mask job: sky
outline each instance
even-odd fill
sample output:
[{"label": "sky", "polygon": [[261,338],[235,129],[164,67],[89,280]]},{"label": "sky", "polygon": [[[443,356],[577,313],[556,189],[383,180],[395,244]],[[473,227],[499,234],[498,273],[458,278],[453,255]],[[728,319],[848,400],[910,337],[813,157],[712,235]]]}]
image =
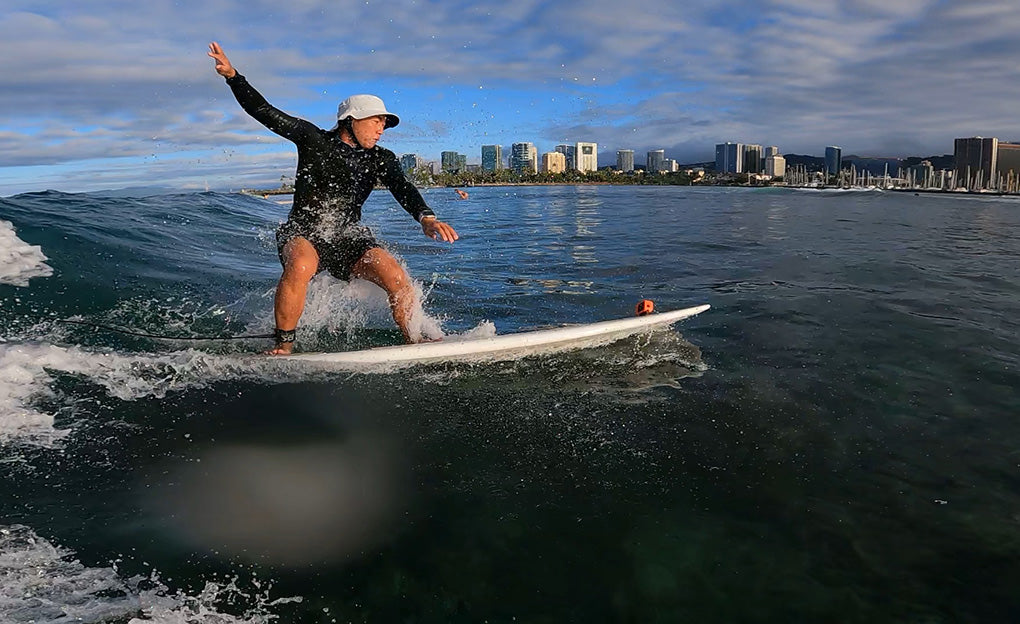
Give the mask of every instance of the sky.
[{"label": "sky", "polygon": [[532,141],[541,155],[561,143],[597,142],[600,165],[615,164],[617,149],[634,149],[637,165],[655,148],[681,163],[714,160],[714,144],[730,141],[778,146],[782,153],[821,155],[828,144],[842,147],[844,155],[903,157],[952,153],[954,137],[981,136],[1020,141],[1020,3],[1015,0],[704,0],[631,3],[609,0],[576,2],[457,0],[273,0],[131,0],[5,0],[0,26],[0,196],[50,189],[72,192],[142,186],[224,190],[276,184],[293,175],[297,157],[292,144],[270,133],[241,110],[207,54],[209,41],[218,41],[234,65],[274,106],[326,128],[334,126],[337,103],[352,93],[376,93],[403,121],[383,136],[383,147],[437,161],[443,150],[456,150],[478,164],[481,145]]}]

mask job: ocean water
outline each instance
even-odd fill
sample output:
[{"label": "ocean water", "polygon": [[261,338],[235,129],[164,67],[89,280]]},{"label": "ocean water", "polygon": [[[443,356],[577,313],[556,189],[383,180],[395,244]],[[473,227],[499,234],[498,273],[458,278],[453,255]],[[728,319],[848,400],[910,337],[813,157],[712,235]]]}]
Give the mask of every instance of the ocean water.
[{"label": "ocean water", "polygon": [[[269,333],[272,295],[279,272],[273,233],[289,206],[243,195],[200,193],[138,197],[40,192],[0,199],[0,617],[5,622],[1001,622],[1020,621],[1020,348],[1020,201],[1010,198],[873,192],[568,186],[474,188],[462,202],[448,188],[425,191],[428,202],[462,234],[456,245],[430,242],[387,194],[373,193],[365,219],[408,267],[423,294],[426,320],[447,334],[503,332],[627,316],[642,297],[667,310],[709,302],[713,309],[664,331],[589,350],[503,362],[342,371],[249,356],[269,346],[266,340],[185,340]],[[398,342],[381,291],[363,282],[344,284],[322,274],[312,285],[298,340],[308,350],[337,350]],[[123,334],[96,325],[176,337],[171,341]]]}]

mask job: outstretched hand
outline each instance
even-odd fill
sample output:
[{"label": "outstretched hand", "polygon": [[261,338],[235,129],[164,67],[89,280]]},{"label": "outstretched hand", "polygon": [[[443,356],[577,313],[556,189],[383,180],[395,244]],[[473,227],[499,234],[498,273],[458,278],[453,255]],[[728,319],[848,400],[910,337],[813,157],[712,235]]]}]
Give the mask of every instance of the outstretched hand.
[{"label": "outstretched hand", "polygon": [[220,45],[216,42],[209,43],[209,50],[208,55],[216,61],[214,69],[217,73],[226,78],[233,78],[237,72],[232,66],[229,60],[223,51]]},{"label": "outstretched hand", "polygon": [[455,242],[459,237],[454,229],[449,225],[440,221],[434,217],[426,218],[421,219],[422,228],[425,235],[436,240],[442,240],[448,242]]}]

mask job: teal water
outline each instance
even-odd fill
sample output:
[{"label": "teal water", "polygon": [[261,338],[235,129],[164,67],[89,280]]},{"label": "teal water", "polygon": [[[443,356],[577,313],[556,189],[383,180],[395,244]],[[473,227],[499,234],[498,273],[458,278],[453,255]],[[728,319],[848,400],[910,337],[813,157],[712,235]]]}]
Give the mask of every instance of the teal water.
[{"label": "teal water", "polygon": [[[891,193],[639,187],[489,187],[459,202],[450,189],[429,190],[425,198],[463,237],[453,246],[428,241],[387,194],[372,194],[366,219],[408,267],[426,295],[425,312],[448,333],[470,332],[490,321],[500,332],[626,316],[641,297],[666,310],[710,302],[712,309],[669,330],[586,351],[486,365],[440,365],[364,373],[298,368],[236,355],[265,347],[264,342],[156,341],[57,322],[70,319],[185,337],[263,333],[271,329],[271,296],[279,270],[271,232],[288,209],[269,200],[212,193],[127,198],[45,192],[0,198],[0,247],[10,258],[0,283],[0,569],[0,621],[323,622],[674,622],[678,621],[1005,622],[1020,619],[1020,423],[1017,419],[1020,205],[1012,199]],[[300,339],[309,350],[391,343],[397,337],[378,291],[322,277],[314,282]]]}]

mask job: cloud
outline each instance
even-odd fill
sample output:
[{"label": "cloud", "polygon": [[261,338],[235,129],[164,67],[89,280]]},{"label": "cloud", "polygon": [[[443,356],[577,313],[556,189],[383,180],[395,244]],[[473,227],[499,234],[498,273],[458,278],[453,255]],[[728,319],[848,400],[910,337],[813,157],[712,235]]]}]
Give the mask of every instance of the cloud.
[{"label": "cloud", "polygon": [[49,166],[82,168],[123,160],[144,174],[146,161],[214,159],[224,151],[256,155],[290,148],[241,112],[205,54],[207,41],[220,40],[235,65],[278,107],[328,127],[339,99],[352,92],[379,92],[402,117],[402,125],[386,135],[387,146],[435,159],[443,149],[455,149],[475,159],[481,143],[550,142],[593,140],[605,151],[667,149],[667,156],[687,161],[711,158],[714,144],[728,140],[774,144],[788,152],[814,153],[835,142],[849,152],[901,155],[951,152],[952,137],[979,134],[1011,139],[1020,7],[1008,0],[947,3],[936,0],[788,0],[663,3],[639,9],[611,0],[592,0],[581,5],[523,0],[511,3],[417,0],[394,6],[365,0],[319,1],[217,0],[138,4],[115,0],[80,3],[14,0],[0,19],[0,57],[13,60],[0,67],[0,167],[17,167],[1,179],[15,179]]}]

